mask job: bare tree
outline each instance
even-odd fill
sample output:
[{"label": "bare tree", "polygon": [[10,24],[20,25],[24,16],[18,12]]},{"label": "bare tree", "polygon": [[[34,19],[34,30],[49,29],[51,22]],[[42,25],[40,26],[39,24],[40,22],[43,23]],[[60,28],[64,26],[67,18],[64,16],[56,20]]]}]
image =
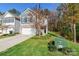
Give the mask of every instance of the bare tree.
[{"label": "bare tree", "polygon": [[37,7],[33,9],[33,13],[34,13],[36,17],[35,26],[36,30],[36,34],[40,36],[40,35],[44,34],[44,30],[46,30],[45,19],[49,18],[48,17],[47,10],[40,9],[40,5],[39,3],[39,8],[37,8]]}]

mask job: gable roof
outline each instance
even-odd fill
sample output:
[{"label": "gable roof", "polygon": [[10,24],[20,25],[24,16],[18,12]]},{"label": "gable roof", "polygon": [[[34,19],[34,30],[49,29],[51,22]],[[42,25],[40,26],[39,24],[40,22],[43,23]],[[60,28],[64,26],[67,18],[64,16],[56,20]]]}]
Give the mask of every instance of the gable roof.
[{"label": "gable roof", "polygon": [[[20,12],[15,9],[11,9],[7,11],[6,11],[4,15],[2,16],[7,17],[15,17],[20,15]],[[7,14],[8,14],[8,15],[7,16]]]},{"label": "gable roof", "polygon": [[32,10],[29,8],[25,9],[20,15],[20,16],[26,13],[31,13],[29,14],[33,15]]}]

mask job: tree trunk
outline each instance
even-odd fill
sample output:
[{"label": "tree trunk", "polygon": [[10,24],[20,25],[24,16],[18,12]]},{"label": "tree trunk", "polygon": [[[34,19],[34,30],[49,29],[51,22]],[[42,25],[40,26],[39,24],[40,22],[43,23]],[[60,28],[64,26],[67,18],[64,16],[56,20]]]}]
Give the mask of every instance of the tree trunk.
[{"label": "tree trunk", "polygon": [[74,33],[73,31],[74,35],[73,33],[74,43],[76,43],[76,24],[73,24],[73,29]]}]

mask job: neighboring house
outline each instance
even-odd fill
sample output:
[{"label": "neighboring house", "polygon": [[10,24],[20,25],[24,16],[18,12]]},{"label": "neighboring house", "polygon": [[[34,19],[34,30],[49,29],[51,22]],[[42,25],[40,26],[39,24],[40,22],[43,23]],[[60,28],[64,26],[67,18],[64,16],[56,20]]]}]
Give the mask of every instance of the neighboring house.
[{"label": "neighboring house", "polygon": [[3,17],[2,24],[2,26],[6,27],[3,29],[3,34],[14,33],[19,32],[20,26],[20,20],[19,16],[20,14],[17,10],[13,9],[11,10],[10,10],[6,12],[5,13]]},{"label": "neighboring house", "polygon": [[3,13],[0,12],[0,36],[2,33],[2,28],[3,30],[2,25]]}]

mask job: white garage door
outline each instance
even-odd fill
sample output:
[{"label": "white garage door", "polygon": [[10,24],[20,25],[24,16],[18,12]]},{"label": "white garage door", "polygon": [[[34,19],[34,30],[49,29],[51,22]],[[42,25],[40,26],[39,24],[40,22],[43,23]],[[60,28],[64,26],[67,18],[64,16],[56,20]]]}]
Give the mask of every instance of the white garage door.
[{"label": "white garage door", "polygon": [[22,28],[22,34],[29,35],[34,35],[35,34],[35,30],[32,28]]}]

